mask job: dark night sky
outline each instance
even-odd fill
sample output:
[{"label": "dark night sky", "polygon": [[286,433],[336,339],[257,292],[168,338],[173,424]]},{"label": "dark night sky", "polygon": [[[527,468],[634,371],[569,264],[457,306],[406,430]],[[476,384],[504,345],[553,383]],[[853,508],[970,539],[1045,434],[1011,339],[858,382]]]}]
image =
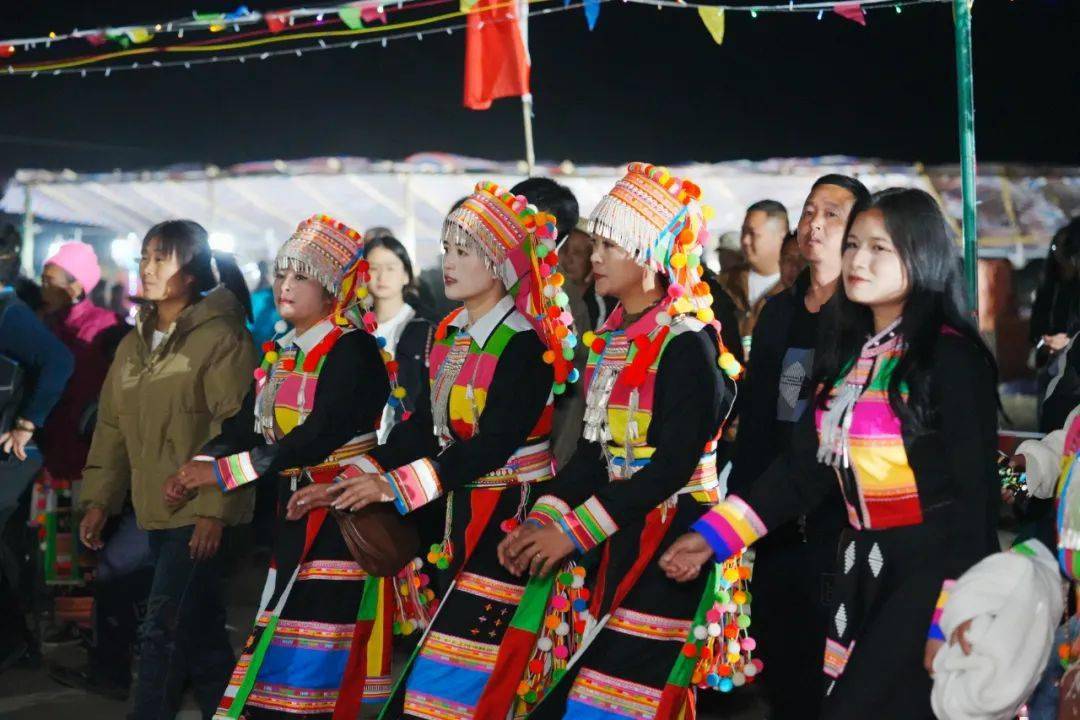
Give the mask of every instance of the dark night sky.
[{"label": "dark night sky", "polygon": [[[782,16],[729,14],[725,45],[715,47],[694,12],[607,3],[595,32],[588,33],[581,10],[532,20],[531,35],[538,157],[553,161],[610,162],[643,159],[658,163],[837,154],[950,163],[957,157],[954,52],[950,6],[934,5],[870,12],[866,29],[829,14],[819,23],[811,13]],[[111,77],[0,77],[0,177],[18,166],[104,170],[189,162],[233,163],[248,160],[342,154],[394,159],[430,149],[506,160],[522,156],[520,105],[513,99],[499,101],[489,112],[475,113],[460,107],[464,34],[431,38],[257,62],[115,74]],[[974,43],[979,160],[1080,164],[1077,115],[1080,84],[1076,46],[1080,12],[1078,0],[980,0],[975,4]],[[187,15],[193,8],[190,2],[52,1],[32,3],[0,2],[0,36],[18,36],[104,24],[151,21]],[[285,0],[268,5],[248,0],[248,6],[265,10],[290,4]],[[197,7],[201,11],[231,11],[237,3]],[[76,145],[29,143],[28,137]]]}]

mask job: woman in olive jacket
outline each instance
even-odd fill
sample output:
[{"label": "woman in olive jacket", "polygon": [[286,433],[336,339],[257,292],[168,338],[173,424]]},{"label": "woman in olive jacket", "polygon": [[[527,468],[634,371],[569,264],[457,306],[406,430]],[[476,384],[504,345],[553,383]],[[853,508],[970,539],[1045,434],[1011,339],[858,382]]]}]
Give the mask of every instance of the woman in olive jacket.
[{"label": "woman in olive jacket", "polygon": [[[134,717],[138,720],[174,719],[185,682],[190,679],[204,716],[210,719],[236,660],[226,633],[219,550],[224,527],[250,521],[254,497],[249,491],[225,496],[217,487],[205,488],[183,508],[170,509],[162,499],[165,480],[220,431],[220,424],[239,410],[258,359],[245,323],[251,301],[233,260],[212,255],[205,230],[193,221],[167,221],[150,229],[143,242],[140,269],[144,301],[135,328],[120,344],[102,390],[97,424],[87,463],[80,502],[86,512],[80,527],[81,542],[94,550],[102,547],[101,532],[108,516],[118,514],[129,492],[139,525],[148,531],[155,571],[143,625],[134,699]],[[215,275],[215,261],[223,286]]]}]

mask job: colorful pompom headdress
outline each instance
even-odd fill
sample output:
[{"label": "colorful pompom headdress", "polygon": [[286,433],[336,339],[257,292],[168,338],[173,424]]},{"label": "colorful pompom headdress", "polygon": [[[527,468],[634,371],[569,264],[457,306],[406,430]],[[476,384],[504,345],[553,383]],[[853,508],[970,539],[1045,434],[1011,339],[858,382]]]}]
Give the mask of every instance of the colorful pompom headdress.
[{"label": "colorful pompom headdress", "polygon": [[[635,162],[628,166],[627,173],[599,202],[587,221],[586,231],[595,236],[612,241],[627,251],[638,264],[667,277],[670,302],[666,305],[668,318],[690,314],[706,324],[715,322],[710,288],[703,279],[702,255],[708,234],[706,220],[714,214],[711,208],[701,204],[701,188],[689,180],[676,177],[666,168]],[[731,354],[725,352],[721,365],[728,375],[737,376],[742,369]]]},{"label": "colorful pompom headdress", "polygon": [[280,249],[275,260],[275,270],[290,270],[305,275],[316,281],[336,299],[333,318],[336,325],[352,324],[372,332],[375,328],[375,317],[372,311],[374,300],[367,287],[370,278],[362,234],[346,225],[326,215],[314,215],[300,223],[296,230]]},{"label": "colorful pompom headdress", "polygon": [[491,182],[480,182],[462,204],[448,215],[443,227],[443,241],[470,248],[481,253],[489,270],[511,293],[519,310],[528,318],[546,347],[543,359],[553,366],[555,378],[554,393],[563,393],[566,382],[575,382],[577,374],[571,363],[577,339],[572,330],[572,317],[568,308],[569,299],[562,289],[564,277],[557,269],[558,256],[556,250],[557,231],[555,217],[530,205],[524,195],[514,195]]}]

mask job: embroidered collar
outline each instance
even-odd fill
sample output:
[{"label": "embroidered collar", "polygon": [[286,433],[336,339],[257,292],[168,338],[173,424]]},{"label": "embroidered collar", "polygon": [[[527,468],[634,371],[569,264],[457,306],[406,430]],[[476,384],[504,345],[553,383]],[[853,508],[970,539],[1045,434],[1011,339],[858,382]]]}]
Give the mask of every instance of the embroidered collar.
[{"label": "embroidered collar", "polygon": [[456,328],[466,328],[469,334],[480,347],[484,346],[492,334],[511,312],[515,310],[514,300],[510,295],[506,295],[485,314],[474,322],[470,321],[468,311],[464,308],[450,321],[449,325]]},{"label": "embroidered collar", "polygon": [[[647,334],[661,324],[657,319],[661,312],[666,313],[670,300],[665,299],[652,307],[623,331],[631,341],[641,334]],[[618,331],[625,315],[625,309],[620,303],[607,319],[599,332],[604,333],[612,331]]]},{"label": "embroidered collar", "polygon": [[335,328],[334,324],[329,320],[323,320],[310,328],[302,334],[297,335],[295,329],[291,329],[284,335],[276,341],[279,347],[286,349],[294,345],[307,354]]}]

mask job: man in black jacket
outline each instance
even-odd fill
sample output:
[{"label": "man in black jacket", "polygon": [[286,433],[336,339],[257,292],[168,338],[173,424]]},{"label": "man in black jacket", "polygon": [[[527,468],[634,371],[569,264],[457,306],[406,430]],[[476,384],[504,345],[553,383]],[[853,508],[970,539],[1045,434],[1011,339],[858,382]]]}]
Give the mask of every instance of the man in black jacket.
[{"label": "man in black jacket", "polygon": [[[826,175],[815,181],[799,219],[797,235],[800,250],[809,266],[791,287],[767,301],[753,332],[751,362],[740,392],[740,422],[728,492],[742,494],[788,448],[793,427],[806,412],[812,412],[812,382],[819,323],[840,282],[842,245],[849,215],[856,204],[869,200],[869,192],[859,181],[843,175]],[[766,671],[761,678],[771,707],[770,720],[818,718],[824,690],[822,667],[827,616],[827,573],[833,566],[839,534],[845,522],[840,500],[822,502],[819,509],[798,521],[774,529],[758,544],[752,584],[754,634]]]}]

